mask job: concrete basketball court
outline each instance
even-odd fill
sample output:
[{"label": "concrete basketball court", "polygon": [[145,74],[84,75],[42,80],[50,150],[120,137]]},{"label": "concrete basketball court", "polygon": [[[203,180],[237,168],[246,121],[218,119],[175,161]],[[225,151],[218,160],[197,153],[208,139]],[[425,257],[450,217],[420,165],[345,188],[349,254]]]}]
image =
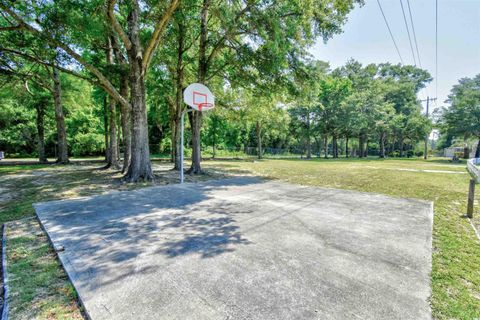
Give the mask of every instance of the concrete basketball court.
[{"label": "concrete basketball court", "polygon": [[37,215],[52,241],[67,272],[77,290],[89,316],[93,319],[273,319],[431,319],[429,303],[431,262],[432,204],[426,202],[351,191],[308,187],[247,177],[192,184],[161,186],[71,200],[35,204]]}]

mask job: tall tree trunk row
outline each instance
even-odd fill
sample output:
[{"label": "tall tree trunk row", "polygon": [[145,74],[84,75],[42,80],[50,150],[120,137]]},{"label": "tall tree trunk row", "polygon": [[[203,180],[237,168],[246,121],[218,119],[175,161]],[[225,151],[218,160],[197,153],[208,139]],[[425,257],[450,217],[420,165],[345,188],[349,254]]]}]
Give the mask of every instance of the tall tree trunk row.
[{"label": "tall tree trunk row", "polygon": [[380,144],[379,157],[381,158],[385,158],[385,142],[386,136],[385,132],[381,132],[380,137],[379,146]]},{"label": "tall tree trunk row", "polygon": [[39,162],[42,163],[47,163],[47,161],[45,149],[45,129],[44,125],[45,109],[45,105],[43,100],[36,105],[36,109],[37,115],[36,120],[38,139],[38,145],[37,143]]},{"label": "tall tree trunk row", "polygon": [[[122,137],[124,152],[122,169],[122,173],[125,173],[130,163],[131,155],[131,125],[132,127],[131,119],[131,115],[132,109],[122,104],[120,106],[121,117]],[[120,94],[127,100],[129,100],[129,89],[128,76],[122,74],[120,80]]]},{"label": "tall tree trunk row", "polygon": [[[210,4],[210,0],[203,0],[203,3],[200,16],[200,28],[199,51],[198,83],[205,84],[208,66],[207,65],[206,49],[207,43],[207,32],[208,12]],[[202,174],[201,161],[201,137],[200,139],[202,120],[202,112],[198,111],[193,111],[189,117],[192,131],[192,164],[189,173],[198,174]]]},{"label": "tall tree trunk row", "polygon": [[346,158],[349,158],[349,138],[350,137],[346,136],[345,147],[345,154]]},{"label": "tall tree trunk row", "polygon": [[[108,102],[109,126],[108,124],[109,132],[108,159],[106,167],[108,168],[119,169],[120,167],[119,160],[119,149],[117,135],[117,122],[116,103],[113,98],[109,97]],[[114,64],[113,56],[113,52],[112,37],[108,37],[107,40],[106,59],[109,66]]]},{"label": "tall tree trunk row", "polygon": [[108,99],[106,95],[103,100],[103,104],[104,128],[105,151],[105,162],[110,164],[110,160],[109,156],[110,152],[109,141],[108,120],[108,115],[109,111],[108,108]]},{"label": "tall tree trunk row", "polygon": [[257,120],[256,124],[257,142],[257,147],[258,159],[262,159],[263,157],[262,137],[262,125],[259,120],[258,122]]},{"label": "tall tree trunk row", "polygon": [[124,178],[126,182],[151,181],[154,177],[150,161],[148,137],[148,128],[146,108],[145,85],[144,73],[142,67],[142,48],[139,35],[139,27],[138,16],[139,8],[133,5],[130,13],[127,18],[129,27],[128,34],[131,44],[131,48],[127,51],[129,62],[130,88],[131,92],[130,96],[132,109],[132,126],[131,149],[131,155],[130,164]]},{"label": "tall tree trunk row", "polygon": [[53,86],[54,90],[53,91],[55,115],[56,124],[57,132],[57,143],[58,149],[57,158],[57,162],[63,164],[69,163],[68,152],[68,148],[66,134],[66,128],[61,95],[62,95],[61,84],[58,68],[53,68],[53,80],[54,84]]},{"label": "tall tree trunk row", "polygon": [[180,170],[180,164],[181,156],[180,158],[181,146],[180,144],[181,140],[180,133],[181,135],[181,125],[180,123],[183,110],[183,98],[184,76],[183,56],[185,43],[185,28],[182,22],[178,22],[178,36],[177,40],[178,48],[177,55],[176,78],[176,94],[174,112],[173,111],[172,145],[174,165],[174,170]]}]

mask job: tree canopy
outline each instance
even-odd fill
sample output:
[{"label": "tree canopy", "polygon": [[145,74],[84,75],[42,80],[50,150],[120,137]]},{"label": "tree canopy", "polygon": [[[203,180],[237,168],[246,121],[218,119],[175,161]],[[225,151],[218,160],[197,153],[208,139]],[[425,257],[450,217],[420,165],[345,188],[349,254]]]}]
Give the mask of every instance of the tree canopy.
[{"label": "tree canopy", "polygon": [[[170,156],[177,170],[179,159],[180,118],[185,109],[181,93],[190,82],[205,83],[216,94],[217,108],[208,114],[190,112],[186,135],[187,149],[192,159],[191,173],[201,173],[201,156],[215,156],[227,152],[254,154],[260,157],[266,152],[277,152],[338,157],[342,154],[363,157],[373,153],[379,156],[406,156],[418,152],[417,145],[431,130],[430,121],[423,116],[417,94],[432,79],[428,72],[414,66],[386,63],[363,65],[353,59],[333,71],[327,62],[313,60],[307,51],[318,39],[327,40],[340,32],[351,10],[364,2],[355,0],[273,1],[266,0],[250,1],[172,0],[168,1],[98,0],[83,2],[69,0],[49,1],[30,0],[21,2],[0,0],[0,59],[1,101],[4,106],[0,115],[1,132],[0,148],[13,156],[38,156],[41,162],[54,155],[59,162],[68,162],[68,156],[106,155],[107,166],[123,170],[126,181],[151,180],[153,176],[150,156]],[[471,93],[459,88],[452,95],[458,96],[452,110],[469,108],[476,94],[472,86]],[[467,130],[461,134],[477,135],[473,119]],[[445,124],[456,118],[445,111]]]}]

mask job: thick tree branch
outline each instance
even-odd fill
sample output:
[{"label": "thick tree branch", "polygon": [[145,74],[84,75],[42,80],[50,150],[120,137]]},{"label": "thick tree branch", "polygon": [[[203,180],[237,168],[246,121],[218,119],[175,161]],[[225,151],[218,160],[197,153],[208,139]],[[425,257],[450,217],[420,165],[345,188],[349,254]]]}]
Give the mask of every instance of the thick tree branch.
[{"label": "thick tree branch", "polygon": [[230,37],[230,34],[236,24],[243,15],[248,12],[250,8],[250,4],[246,5],[241,11],[238,12],[234,19],[234,23],[231,28],[227,29],[225,33],[217,42],[214,46],[212,50],[207,58],[206,62],[207,66],[209,65],[211,61],[219,51],[224,45],[226,40]]},{"label": "thick tree branch", "polygon": [[34,83],[50,92],[53,92],[53,88],[49,85],[45,83],[43,79],[41,77],[34,73],[26,72],[21,72],[12,68],[9,64],[4,61],[4,67],[8,68],[10,71],[12,76],[23,82],[24,82],[27,92],[33,95],[30,91],[28,85],[28,81],[33,81]]},{"label": "thick tree branch", "polygon": [[148,68],[151,61],[153,55],[159,44],[162,34],[166,27],[168,22],[180,3],[180,0],[172,0],[163,15],[158,21],[155,27],[155,29],[149,42],[145,50],[143,55],[142,66],[142,73],[145,73]]},{"label": "thick tree branch", "polygon": [[116,0],[109,0],[107,4],[107,15],[111,23],[113,28],[118,35],[124,44],[126,49],[130,51],[132,44],[130,40],[120,24],[117,19],[114,12],[114,7],[116,3]]},{"label": "thick tree branch", "polygon": [[54,67],[61,71],[72,75],[79,78],[86,80],[95,84],[98,85],[98,82],[96,82],[92,79],[76,72],[57,65],[55,65],[49,62],[44,61],[38,58],[33,56],[17,50],[0,47],[0,52],[7,52],[15,55],[20,56],[31,61],[39,63],[46,66]]},{"label": "thick tree branch", "polygon": [[25,22],[20,16],[15,13],[12,9],[5,5],[3,1],[0,1],[0,8],[9,14],[15,21],[21,25],[23,29],[46,40],[49,44],[55,47],[63,49],[63,50],[79,63],[85,67],[89,71],[97,77],[102,87],[110,96],[123,105],[129,107],[130,103],[123,97],[121,95],[107,78],[95,67],[86,61],[81,55],[77,53],[66,44],[56,39],[50,34],[39,30]]},{"label": "thick tree branch", "polygon": [[3,31],[10,31],[20,29],[22,28],[21,25],[18,25],[14,26],[10,26],[4,27],[0,27],[0,32]]}]

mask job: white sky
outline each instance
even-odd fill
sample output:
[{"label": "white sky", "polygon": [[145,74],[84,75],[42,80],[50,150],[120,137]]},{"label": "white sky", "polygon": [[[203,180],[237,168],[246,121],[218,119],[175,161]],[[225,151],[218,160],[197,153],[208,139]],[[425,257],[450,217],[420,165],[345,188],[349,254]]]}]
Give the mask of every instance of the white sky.
[{"label": "white sky", "polygon": [[[432,111],[435,106],[443,104],[452,86],[462,77],[473,77],[480,72],[480,0],[438,0],[438,79],[435,78],[435,0],[409,0],[416,33],[422,67],[428,70],[434,79],[427,88],[419,93],[419,98],[425,99],[427,95],[434,97],[438,95],[438,101],[430,105]],[[332,69],[342,65],[350,58],[354,58],[363,64],[384,62],[399,63],[399,58],[389,34],[376,0],[365,0],[365,5],[354,9],[349,16],[349,20],[344,27],[344,33],[335,36],[325,44],[320,39],[311,50],[315,58],[330,62]],[[406,29],[399,0],[380,0],[383,9],[405,64],[414,64]],[[407,21],[411,31],[407,0],[403,0]],[[411,34],[415,54],[416,54],[414,40]],[[436,92],[436,80],[438,81],[438,92]]]}]

